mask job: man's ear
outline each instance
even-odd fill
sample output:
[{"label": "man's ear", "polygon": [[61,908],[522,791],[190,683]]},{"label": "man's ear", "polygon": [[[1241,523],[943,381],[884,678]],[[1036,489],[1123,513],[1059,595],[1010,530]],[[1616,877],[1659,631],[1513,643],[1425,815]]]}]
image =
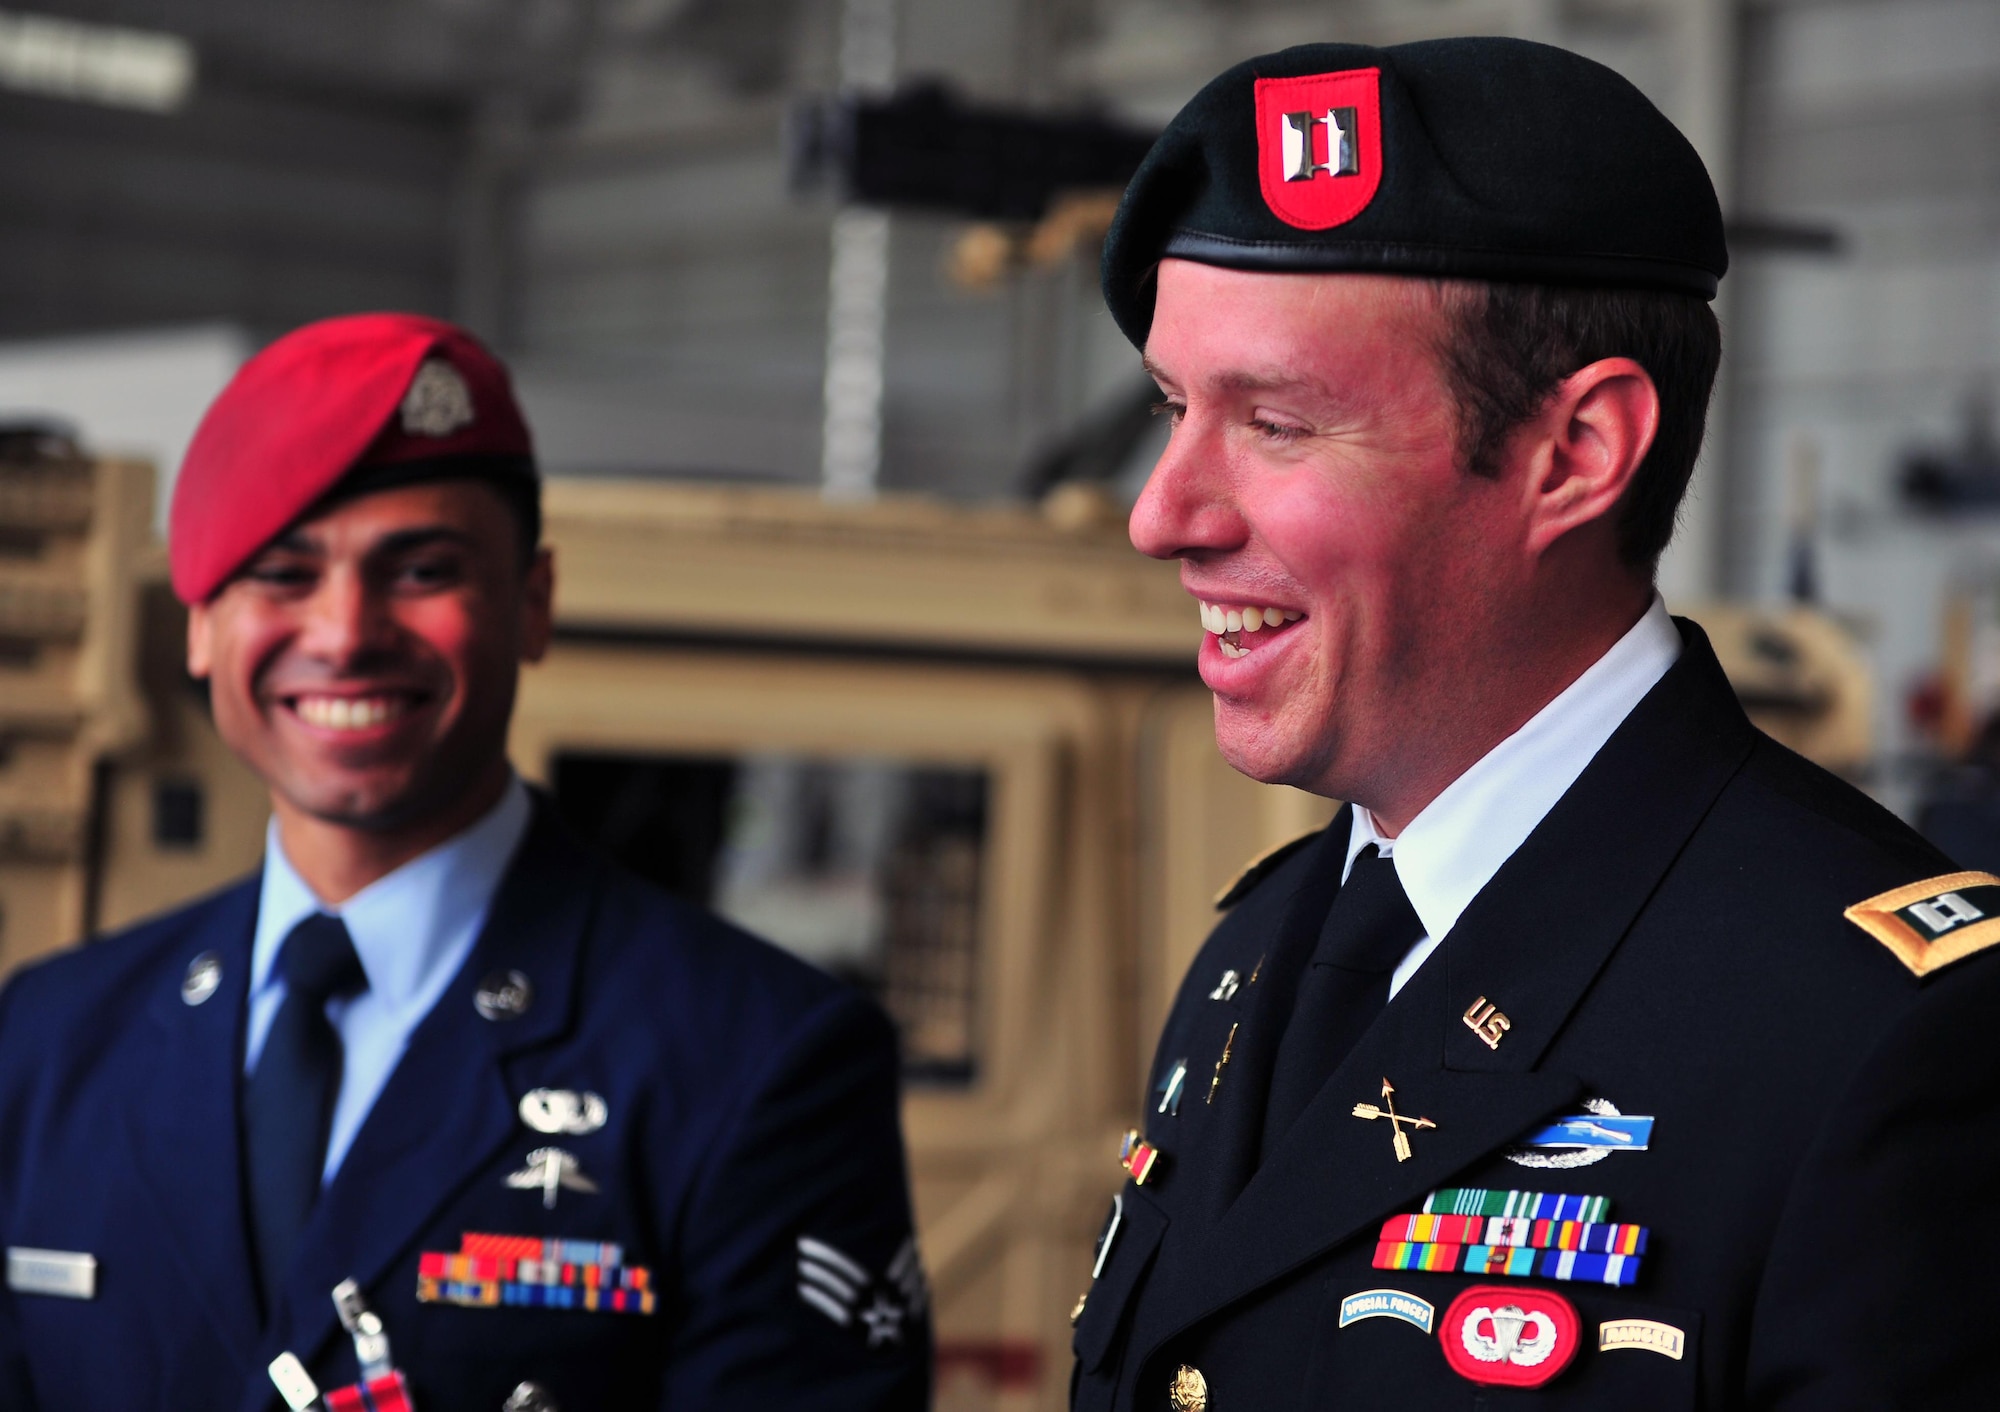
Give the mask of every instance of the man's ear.
[{"label": "man's ear", "polygon": [[523,589],[523,626],[519,659],[525,663],[539,662],[546,654],[552,638],[554,573],[552,548],[544,546],[537,549],[533,560],[526,573]]},{"label": "man's ear", "polygon": [[1649,373],[1633,359],[1618,356],[1594,362],[1565,379],[1529,426],[1536,442],[1524,494],[1529,498],[1528,547],[1538,555],[1571,531],[1609,515],[1628,489],[1654,440],[1660,417],[1659,397]]},{"label": "man's ear", "polygon": [[195,679],[206,679],[212,671],[212,622],[208,603],[200,603],[189,606],[187,628],[187,671]]}]

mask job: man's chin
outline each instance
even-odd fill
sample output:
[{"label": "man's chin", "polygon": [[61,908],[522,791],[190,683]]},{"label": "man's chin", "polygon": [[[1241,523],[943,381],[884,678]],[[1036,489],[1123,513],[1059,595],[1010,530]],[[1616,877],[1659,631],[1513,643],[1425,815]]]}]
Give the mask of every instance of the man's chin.
[{"label": "man's chin", "polygon": [[1238,772],[1257,782],[1269,785],[1284,785],[1315,792],[1318,775],[1315,759],[1307,752],[1265,739],[1233,740],[1218,731],[1217,747],[1227,763]]},{"label": "man's chin", "polygon": [[324,825],[370,833],[390,833],[409,827],[448,806],[450,801],[434,798],[434,793],[407,779],[324,782],[283,791],[292,808]]}]

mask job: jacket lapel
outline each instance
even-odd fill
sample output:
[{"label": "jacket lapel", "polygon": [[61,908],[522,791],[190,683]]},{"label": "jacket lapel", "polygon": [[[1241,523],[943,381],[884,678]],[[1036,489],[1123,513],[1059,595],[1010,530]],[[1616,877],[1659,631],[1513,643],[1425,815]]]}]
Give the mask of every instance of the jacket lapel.
[{"label": "jacket lapel", "polygon": [[[265,1361],[287,1348],[310,1364],[338,1328],[330,1291],[349,1276],[368,1288],[404,1255],[445,1205],[488,1168],[519,1127],[503,1066],[508,1057],[567,1034],[599,865],[538,796],[534,821],[492,904],[484,930],[464,968],[417,1031],[316,1208],[260,1352]],[[484,977],[511,970],[522,972],[534,986],[531,1005],[519,1018],[495,1021],[483,1018],[473,1000]],[[243,1404],[245,1411],[272,1405],[268,1387],[253,1388]]]},{"label": "jacket lapel", "polygon": [[[161,977],[146,1018],[155,1035],[142,1048],[147,1072],[132,1086],[127,1114],[132,1168],[159,1230],[182,1268],[185,1284],[240,1360],[247,1366],[260,1321],[243,1212],[237,1103],[248,980],[259,885],[254,878],[222,895],[172,958],[173,970]],[[207,950],[221,961],[221,983],[205,1002],[191,1006],[182,1001],[179,987],[186,965]]]},{"label": "jacket lapel", "polygon": [[[1288,894],[1276,894],[1272,911],[1246,907],[1226,924],[1268,932],[1261,950],[1247,949],[1246,980],[1232,1002],[1214,1005],[1196,1033],[1207,1047],[1189,1058],[1188,1089],[1181,1111],[1191,1120],[1175,1135],[1181,1169],[1177,1177],[1192,1216],[1205,1223],[1221,1218],[1256,1171],[1267,1094],[1276,1053],[1299,978],[1337,892],[1350,831],[1348,810],[1343,809],[1318,839],[1305,848],[1291,867],[1298,869],[1298,881]],[[1226,1049],[1229,1057],[1218,1079],[1215,1066]]]},{"label": "jacket lapel", "polygon": [[[1220,1220],[1163,1249],[1133,1334],[1142,1360],[1177,1332],[1357,1235],[1372,1223],[1396,1213],[1582,1094],[1581,1077],[1534,1067],[1730,778],[1740,769],[1756,738],[1703,634],[1683,621],[1683,656],[1626,720],[1569,791],[1469,907],[1442,946],[1373,1024]],[[1437,1127],[1412,1134],[1412,1159],[1396,1161],[1388,1122],[1354,1117],[1355,1103],[1380,1103],[1384,1078],[1395,1083],[1398,1112],[1431,1119]],[[1487,1047],[1461,1018],[1480,995],[1500,1004],[1512,1023],[1497,1049]]]}]

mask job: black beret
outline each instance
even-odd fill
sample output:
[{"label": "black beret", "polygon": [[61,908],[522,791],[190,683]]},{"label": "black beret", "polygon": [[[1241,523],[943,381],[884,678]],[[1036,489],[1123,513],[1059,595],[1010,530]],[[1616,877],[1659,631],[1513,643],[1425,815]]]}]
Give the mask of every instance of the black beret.
[{"label": "black beret", "polygon": [[1728,263],[1720,211],[1709,175],[1691,144],[1636,87],[1604,65],[1551,46],[1509,38],[1457,38],[1379,48],[1341,44],[1306,45],[1243,62],[1210,82],[1175,117],[1135,173],[1107,236],[1102,267],[1104,297],[1123,332],[1143,348],[1153,314],[1155,265],[1166,256],[1257,272],[1356,272],[1671,290],[1712,298]]}]

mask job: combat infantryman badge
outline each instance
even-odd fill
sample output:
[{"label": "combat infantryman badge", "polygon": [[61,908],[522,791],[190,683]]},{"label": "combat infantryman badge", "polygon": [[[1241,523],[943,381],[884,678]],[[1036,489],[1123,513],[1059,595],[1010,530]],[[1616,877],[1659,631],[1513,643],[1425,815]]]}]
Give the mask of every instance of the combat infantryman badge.
[{"label": "combat infantryman badge", "polygon": [[1582,1100],[1583,1113],[1562,1116],[1522,1137],[1505,1155],[1509,1161],[1526,1167],[1563,1169],[1595,1164],[1615,1151],[1635,1152],[1648,1151],[1654,1120],[1651,1116],[1627,1116],[1606,1099],[1592,1097]]},{"label": "combat infantryman badge", "polygon": [[1382,1107],[1369,1103],[1357,1103],[1352,1111],[1352,1116],[1370,1120],[1386,1118],[1391,1124],[1393,1135],[1393,1146],[1398,1162],[1409,1161],[1413,1154],[1409,1138],[1403,1129],[1406,1124],[1413,1130],[1434,1129],[1438,1126],[1426,1117],[1408,1118],[1396,1113],[1393,1101],[1394,1086],[1384,1077],[1381,1092],[1384,1103]]},{"label": "combat infantryman badge", "polygon": [[1463,1377],[1482,1385],[1538,1387],[1552,1380],[1572,1361],[1580,1344],[1580,1320],[1569,1301],[1551,1290],[1476,1285],[1462,1292],[1445,1311],[1439,1339],[1448,1365]]},{"label": "combat infantryman badge", "polygon": [[1325,74],[1256,80],[1255,99],[1259,182],[1266,204],[1279,219],[1301,229],[1322,230],[1341,225],[1359,216],[1375,196],[1382,177],[1382,139],[1378,68],[1368,68]]},{"label": "combat infantryman badge", "polygon": [[1985,872],[1968,871],[1945,875],[1895,889],[1849,907],[1843,915],[1886,946],[1914,974],[1921,976],[2000,942],[2000,878]]}]

